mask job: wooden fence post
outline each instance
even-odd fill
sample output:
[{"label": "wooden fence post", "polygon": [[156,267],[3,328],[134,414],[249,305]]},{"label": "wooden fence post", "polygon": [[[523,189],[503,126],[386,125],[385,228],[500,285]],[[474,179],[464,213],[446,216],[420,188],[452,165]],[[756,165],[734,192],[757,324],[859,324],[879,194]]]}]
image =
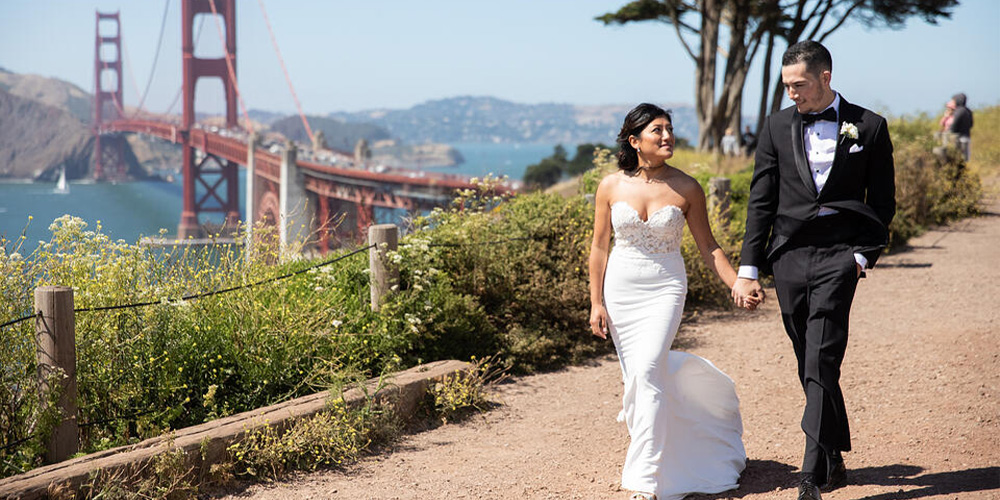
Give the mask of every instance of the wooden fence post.
[{"label": "wooden fence post", "polygon": [[[67,459],[78,451],[79,443],[77,412],[77,391],[76,368],[74,301],[73,288],[63,286],[44,286],[35,289],[34,296],[35,310],[40,312],[40,317],[36,317],[36,332],[38,375],[42,392],[42,401],[47,401],[52,390],[58,390],[60,394],[57,405],[60,413],[60,421],[55,427],[46,445],[45,460],[49,463],[55,463]],[[49,385],[54,373],[59,377],[54,384],[58,384],[58,388]]]},{"label": "wooden fence post", "polygon": [[370,264],[370,275],[371,307],[373,311],[378,311],[384,296],[398,283],[399,277],[398,266],[388,260],[387,252],[397,250],[398,244],[398,228],[392,224],[378,224],[369,227],[368,236],[369,245],[376,245],[369,250]]},{"label": "wooden fence post", "polygon": [[714,210],[722,224],[728,226],[730,219],[731,180],[723,177],[712,177],[709,182],[709,209],[710,213]]}]

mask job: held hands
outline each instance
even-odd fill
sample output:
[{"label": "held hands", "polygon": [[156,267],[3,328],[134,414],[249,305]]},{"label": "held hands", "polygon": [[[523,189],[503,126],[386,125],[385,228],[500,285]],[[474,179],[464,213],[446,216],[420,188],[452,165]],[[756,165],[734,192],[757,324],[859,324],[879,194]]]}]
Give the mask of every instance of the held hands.
[{"label": "held hands", "polygon": [[603,339],[607,339],[608,327],[608,313],[603,305],[592,306],[590,319],[590,323],[592,334]]},{"label": "held hands", "polygon": [[731,290],[732,297],[735,305],[750,311],[755,310],[760,304],[764,303],[766,297],[763,289],[757,280],[753,280],[744,278],[737,278]]}]

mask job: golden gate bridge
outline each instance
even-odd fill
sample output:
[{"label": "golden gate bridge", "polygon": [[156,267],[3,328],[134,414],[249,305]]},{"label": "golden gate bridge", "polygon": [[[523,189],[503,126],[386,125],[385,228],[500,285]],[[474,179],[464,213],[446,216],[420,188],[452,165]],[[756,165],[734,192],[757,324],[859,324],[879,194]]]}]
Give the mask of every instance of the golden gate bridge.
[{"label": "golden gate bridge", "polygon": [[[311,160],[299,158],[299,147],[288,141],[283,148],[264,149],[243,104],[237,80],[235,0],[181,0],[182,42],[182,109],[181,118],[127,115],[123,103],[120,13],[96,13],[95,78],[93,129],[95,140],[93,176],[98,180],[123,180],[126,176],[124,133],[143,133],[182,146],[183,206],[176,237],[180,240],[206,236],[201,214],[222,213],[224,230],[234,231],[242,221],[249,227],[260,224],[276,226],[282,243],[296,241],[313,245],[321,254],[329,250],[335,240],[357,240],[375,220],[375,207],[418,212],[449,203],[455,190],[474,187],[469,180],[460,176],[384,167],[376,170],[366,163],[364,152],[349,153],[325,148],[317,134],[313,133],[299,103],[268,21],[270,36],[307,134],[313,139],[312,150],[302,150]],[[200,78],[220,78],[225,96],[225,121],[222,127],[201,125],[195,121],[195,88]],[[222,58],[201,58],[194,55],[195,37],[193,26],[196,15],[214,15],[224,53]],[[246,218],[240,215],[238,172],[240,165],[246,168]],[[238,123],[237,100],[243,109],[244,123]],[[339,229],[332,226],[340,213],[344,220]],[[259,4],[267,22],[266,10]]]}]

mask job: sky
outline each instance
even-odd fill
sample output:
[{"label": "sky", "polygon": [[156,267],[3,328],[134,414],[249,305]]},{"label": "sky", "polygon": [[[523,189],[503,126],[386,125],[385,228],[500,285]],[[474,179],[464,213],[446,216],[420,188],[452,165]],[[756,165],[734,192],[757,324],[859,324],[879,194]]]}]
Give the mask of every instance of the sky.
[{"label": "sky", "polygon": [[[465,95],[492,96],[520,103],[621,104],[644,102],[694,104],[694,65],[668,24],[650,22],[607,27],[593,18],[621,7],[627,0],[510,0],[488,2],[461,0],[284,0],[237,0],[237,72],[241,93],[248,108],[293,113],[296,107],[265,25],[261,3],[265,8],[298,98],[307,114],[380,108],[402,109],[430,100]],[[893,116],[923,112],[937,114],[951,95],[963,90],[972,108],[1000,104],[1000,2],[993,0],[961,0],[951,19],[940,21],[937,27],[912,18],[903,30],[867,29],[851,21],[824,42],[834,56],[833,87],[850,101]],[[124,45],[125,104],[136,106],[153,72],[145,107],[152,112],[166,112],[181,86],[180,0],[0,0],[0,66],[10,71],[61,78],[92,92],[96,11],[121,13]],[[213,16],[205,17],[195,55],[216,58],[222,54],[219,30]],[[225,107],[218,80],[198,83],[196,110],[216,114]],[[752,67],[744,95],[744,115],[756,115],[760,92],[761,68],[759,62]],[[156,49],[163,20],[167,19],[158,58]]]}]

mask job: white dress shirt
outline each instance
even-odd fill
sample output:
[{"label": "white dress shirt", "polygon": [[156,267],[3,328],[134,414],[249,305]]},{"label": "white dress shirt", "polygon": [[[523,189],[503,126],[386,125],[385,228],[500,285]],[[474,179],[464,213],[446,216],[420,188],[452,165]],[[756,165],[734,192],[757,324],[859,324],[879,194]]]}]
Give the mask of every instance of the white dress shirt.
[{"label": "white dress shirt", "polygon": [[[803,126],[803,143],[810,170],[816,189],[817,194],[821,192],[829,177],[834,161],[839,134],[838,123],[824,120],[818,120]],[[757,266],[741,265],[738,271],[738,278],[757,279],[759,272]],[[835,93],[835,97],[831,104],[821,112],[831,108],[837,111],[839,116],[839,105],[841,100],[839,93]],[[819,217],[835,214],[837,210],[821,206],[818,212]],[[854,256],[857,263],[864,269],[867,265],[867,258],[856,252]]]}]

